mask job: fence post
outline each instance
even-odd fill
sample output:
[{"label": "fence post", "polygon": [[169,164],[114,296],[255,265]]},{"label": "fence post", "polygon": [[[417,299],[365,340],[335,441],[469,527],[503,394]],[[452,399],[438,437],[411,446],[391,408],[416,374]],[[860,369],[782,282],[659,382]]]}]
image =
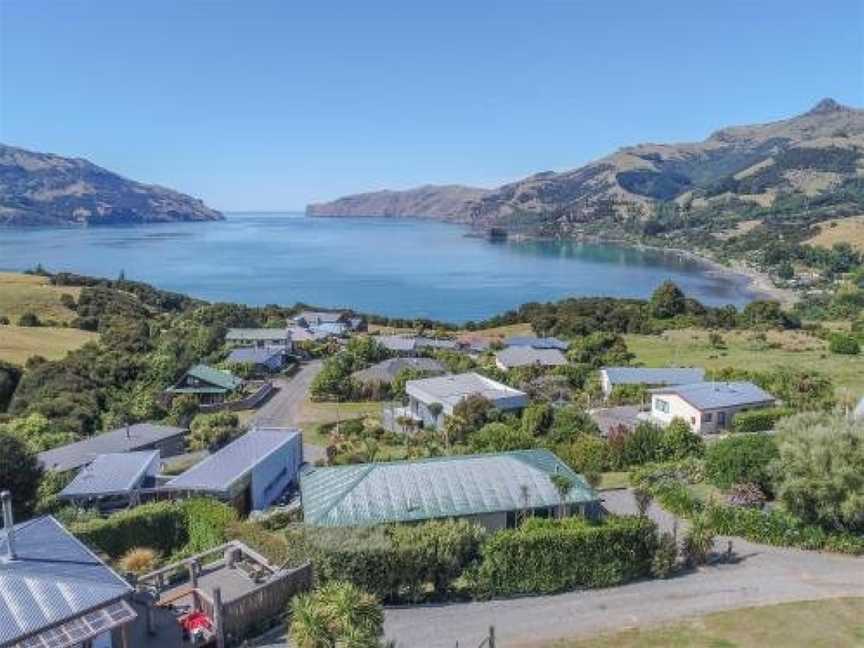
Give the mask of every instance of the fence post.
[{"label": "fence post", "polygon": [[496,643],[495,638],[495,630],[494,626],[490,626],[489,631],[489,648],[495,648]]},{"label": "fence post", "polygon": [[217,648],[225,648],[225,642],[221,590],[218,586],[212,589],[213,611],[213,628],[217,643]]}]

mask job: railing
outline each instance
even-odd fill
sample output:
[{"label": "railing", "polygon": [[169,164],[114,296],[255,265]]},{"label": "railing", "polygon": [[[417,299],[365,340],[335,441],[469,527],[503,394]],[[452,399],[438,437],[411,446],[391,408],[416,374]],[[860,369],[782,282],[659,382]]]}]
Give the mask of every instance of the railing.
[{"label": "railing", "polygon": [[268,381],[264,383],[252,394],[241,399],[235,400],[228,400],[216,403],[204,404],[199,406],[200,411],[210,413],[218,411],[233,411],[250,409],[254,409],[274,391],[272,383]]}]

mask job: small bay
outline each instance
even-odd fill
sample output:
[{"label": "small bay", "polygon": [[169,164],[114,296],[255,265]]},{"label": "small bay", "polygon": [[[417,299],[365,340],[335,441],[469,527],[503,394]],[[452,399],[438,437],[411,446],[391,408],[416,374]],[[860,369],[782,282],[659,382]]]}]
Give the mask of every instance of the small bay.
[{"label": "small bay", "polygon": [[225,221],[208,223],[176,223],[122,227],[70,228],[0,228],[0,270],[25,270],[41,263],[46,269],[114,278],[122,271],[129,278],[209,300],[238,302],[253,305],[307,303],[327,307],[347,306],[359,311],[412,318],[423,317],[454,322],[483,319],[530,301],[548,301],[573,296],[648,297],[663,280],[672,279],[689,295],[711,305],[732,304],[740,306],[755,296],[744,277],[711,271],[706,265],[673,253],[606,244],[565,241],[518,241],[494,242],[466,236],[464,227],[429,221],[376,218],[310,218],[294,213],[229,213]]}]

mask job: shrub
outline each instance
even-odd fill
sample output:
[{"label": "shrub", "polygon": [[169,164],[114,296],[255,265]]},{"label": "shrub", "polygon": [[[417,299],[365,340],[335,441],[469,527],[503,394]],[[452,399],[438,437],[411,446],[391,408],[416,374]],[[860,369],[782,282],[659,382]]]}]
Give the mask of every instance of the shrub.
[{"label": "shrub", "polygon": [[781,419],[793,414],[795,411],[789,408],[773,407],[775,408],[765,408],[747,411],[736,414],[733,420],[733,431],[737,433],[754,433],[772,430],[777,422]]},{"label": "shrub", "polygon": [[706,563],[710,554],[713,549],[715,534],[710,524],[708,517],[703,514],[691,518],[689,527],[685,535],[682,548],[686,560],[688,564],[695,567]]},{"label": "shrub", "polygon": [[10,433],[3,432],[0,428],[0,490],[7,490],[11,492],[13,508],[15,516],[22,520],[30,516],[37,502],[37,497],[42,471],[35,454],[24,440]]},{"label": "shrub", "polygon": [[153,571],[158,563],[158,554],[153,549],[145,547],[136,547],[129,550],[120,558],[119,563],[121,567],[124,571],[139,575]]},{"label": "shrub", "polygon": [[654,557],[652,561],[651,572],[654,577],[664,579],[669,577],[675,570],[678,557],[678,548],[677,541],[673,535],[668,532],[664,532],[659,536],[657,546]]},{"label": "shrub", "polygon": [[24,313],[20,316],[18,320],[17,325],[21,327],[38,327],[41,325],[41,321],[35,313],[29,311]]},{"label": "shrub", "polygon": [[683,418],[675,417],[663,432],[657,453],[662,460],[669,461],[675,461],[692,456],[701,456],[704,452],[704,442],[700,435],[694,433],[687,422]]},{"label": "shrub", "polygon": [[755,483],[765,492],[771,492],[770,464],[779,456],[773,437],[763,434],[754,435],[735,436],[720,440],[712,444],[707,450],[705,464],[707,477],[710,482],[721,489],[728,489],[737,483]]},{"label": "shrub", "polygon": [[547,436],[551,443],[566,443],[574,440],[582,434],[599,435],[600,430],[597,425],[587,412],[574,405],[569,405],[555,410],[553,422]]},{"label": "shrub", "polygon": [[625,436],[620,448],[620,454],[617,460],[619,466],[624,467],[641,465],[661,459],[661,449],[664,437],[664,430],[658,426],[647,422],[639,422],[629,434]]},{"label": "shrub", "polygon": [[579,587],[604,587],[623,583],[650,574],[657,541],[655,524],[647,518],[627,517],[610,517],[602,524],[591,524],[580,518],[567,518],[559,520],[531,518],[518,529],[501,531],[491,536],[482,549],[482,563],[471,575],[473,588],[478,595],[487,596],[558,592]]},{"label": "shrub", "polygon": [[832,333],[829,338],[829,349],[832,353],[844,355],[858,355],[860,352],[860,345],[857,339],[850,335],[842,333]]},{"label": "shrub", "polygon": [[547,403],[534,403],[526,407],[522,414],[521,423],[522,431],[527,434],[533,436],[537,436],[544,435],[548,430],[554,419],[554,411],[551,405]]},{"label": "shrub", "polygon": [[231,507],[214,499],[206,498],[192,498],[179,503],[183,511],[187,540],[184,551],[190,553],[198,553],[223,543],[228,539],[226,530],[237,518],[236,511]]},{"label": "shrub", "polygon": [[469,444],[472,451],[477,452],[500,452],[533,448],[538,444],[535,437],[527,433],[522,428],[518,429],[504,423],[488,423],[477,432],[469,436]]},{"label": "shrub", "polygon": [[556,446],[556,454],[575,471],[579,473],[599,473],[604,471],[608,464],[608,444],[598,437],[590,435],[582,435],[570,444]]},{"label": "shrub", "polygon": [[292,601],[289,612],[291,619],[290,633],[294,644],[301,648],[320,648],[332,646],[352,646],[370,648],[380,645],[379,639],[383,634],[384,614],[378,600],[372,595],[361,590],[349,582],[331,582],[312,592],[295,596]]},{"label": "shrub", "polygon": [[766,499],[765,495],[757,484],[750,483],[734,484],[729,490],[726,495],[726,501],[731,506],[760,509],[764,506]]},{"label": "shrub", "polygon": [[196,415],[190,426],[189,445],[191,450],[208,449],[213,449],[223,446],[239,434],[239,419],[236,413],[223,411],[213,413]]}]

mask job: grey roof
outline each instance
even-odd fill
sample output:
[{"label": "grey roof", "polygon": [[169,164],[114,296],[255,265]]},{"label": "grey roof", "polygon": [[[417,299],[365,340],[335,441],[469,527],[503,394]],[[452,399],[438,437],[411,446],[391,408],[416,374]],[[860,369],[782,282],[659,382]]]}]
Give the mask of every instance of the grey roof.
[{"label": "grey roof", "polygon": [[566,364],[567,360],[563,353],[557,349],[553,349],[513,346],[504,349],[496,353],[496,359],[507,368],[539,364],[543,366],[558,366]]},{"label": "grey roof", "polygon": [[696,408],[702,410],[740,406],[752,404],[773,403],[776,399],[772,395],[750,382],[702,382],[691,384],[665,387],[651,390],[652,394],[675,394]]},{"label": "grey roof", "polygon": [[330,323],[341,321],[346,317],[346,311],[307,311],[309,310],[300,312],[294,319],[297,320],[303,319],[308,325]]},{"label": "grey roof", "polygon": [[323,322],[319,324],[314,324],[309,327],[312,332],[324,336],[343,336],[349,329],[348,325],[342,322],[336,321],[332,322]]},{"label": "grey roof", "polygon": [[566,351],[569,345],[567,342],[554,337],[517,336],[513,336],[505,339],[504,346],[526,346],[539,349],[548,349],[552,348]]},{"label": "grey roof", "polygon": [[392,382],[400,372],[406,369],[428,372],[432,374],[445,372],[444,366],[439,362],[431,358],[391,358],[378,363],[360,371],[355,372],[352,377],[361,382]]},{"label": "grey roof", "polygon": [[860,419],[864,420],[864,397],[862,397],[858,404],[853,413],[853,418]]},{"label": "grey roof", "polygon": [[558,473],[570,478],[573,485],[566,498],[568,503],[596,502],[597,496],[584,479],[575,473],[548,450],[524,450],[504,453],[443,457],[416,461],[406,461],[314,468],[301,474],[301,490],[305,522],[325,526],[362,526],[382,523],[453,517],[554,506],[560,504],[560,496],[549,476]]},{"label": "grey roof", "polygon": [[281,355],[285,349],[269,347],[244,347],[232,350],[227,359],[227,362],[239,364],[265,364],[275,356]]},{"label": "grey roof", "polygon": [[38,458],[43,467],[49,470],[61,472],[78,468],[92,461],[97,455],[102,454],[139,450],[173,437],[185,434],[186,430],[182,428],[148,423],[139,423],[93,436],[87,439],[39,453]]},{"label": "grey roof", "polygon": [[612,385],[636,384],[653,385],[676,385],[697,383],[703,381],[705,372],[704,368],[654,368],[632,367],[606,367],[602,369]]},{"label": "grey roof", "polygon": [[[15,525],[15,545],[18,559],[10,561],[0,559],[0,644],[18,640],[46,628],[74,618],[126,596],[132,592],[132,588],[67,531],[51,516],[37,518]],[[5,533],[0,538],[0,555],[5,557],[9,551]]]},{"label": "grey roof", "polygon": [[377,337],[378,343],[388,350],[397,352],[402,351],[413,351],[416,347],[416,338],[412,336],[394,335],[383,335]]},{"label": "grey roof", "polygon": [[285,328],[230,328],[226,335],[226,340],[231,341],[259,341],[284,340],[290,337],[290,331]]},{"label": "grey roof", "polygon": [[425,403],[439,402],[447,408],[451,408],[468,396],[478,394],[483,396],[494,403],[505,400],[514,400],[514,406],[519,407],[527,405],[527,397],[525,393],[494,380],[473,372],[451,375],[407,381],[405,390],[412,396]]},{"label": "grey roof", "polygon": [[127,493],[140,485],[153,461],[159,459],[160,454],[158,450],[105,454],[99,455],[89,464],[81,469],[73,480],[59,493],[59,497],[70,497],[93,496]]},{"label": "grey roof", "polygon": [[253,468],[273,453],[286,445],[295,442],[299,437],[299,430],[285,428],[255,428],[166,483],[164,487],[180,490],[196,490],[220,493],[228,492],[233,484],[250,473]]},{"label": "grey roof", "polygon": [[447,339],[441,339],[422,337],[417,337],[414,344],[419,348],[451,349],[455,349],[458,348],[458,344],[455,340]]}]

